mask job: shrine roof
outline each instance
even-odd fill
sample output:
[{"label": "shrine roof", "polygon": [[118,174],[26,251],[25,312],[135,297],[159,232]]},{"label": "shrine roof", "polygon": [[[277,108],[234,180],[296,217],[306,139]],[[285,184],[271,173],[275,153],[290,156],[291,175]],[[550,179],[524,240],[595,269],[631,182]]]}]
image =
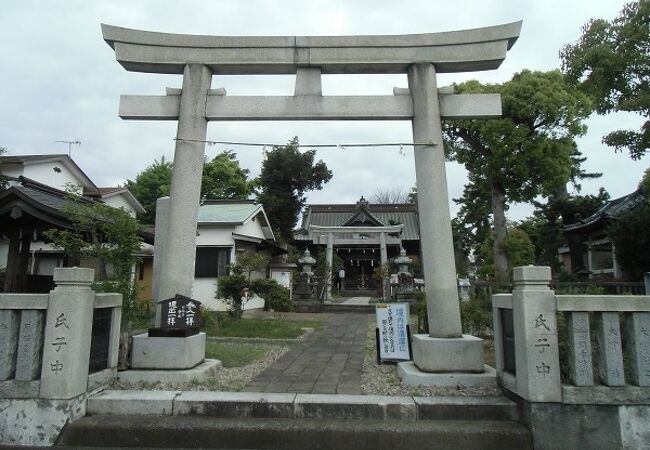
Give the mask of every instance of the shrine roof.
[{"label": "shrine roof", "polygon": [[590,216],[575,223],[564,226],[563,230],[567,233],[580,233],[587,232],[605,225],[611,219],[632,210],[643,203],[646,199],[645,194],[639,189],[630,194],[608,201],[595,213]]},{"label": "shrine roof", "polygon": [[[325,226],[341,226],[354,216],[358,210],[359,206],[354,204],[322,204],[318,205],[308,205],[303,216],[301,228],[294,233],[295,240],[312,240],[313,236],[309,229],[310,225]],[[365,206],[372,216],[385,225],[392,225],[403,224],[404,228],[401,235],[402,240],[419,240],[419,230],[417,208],[415,204],[366,204]]]}]

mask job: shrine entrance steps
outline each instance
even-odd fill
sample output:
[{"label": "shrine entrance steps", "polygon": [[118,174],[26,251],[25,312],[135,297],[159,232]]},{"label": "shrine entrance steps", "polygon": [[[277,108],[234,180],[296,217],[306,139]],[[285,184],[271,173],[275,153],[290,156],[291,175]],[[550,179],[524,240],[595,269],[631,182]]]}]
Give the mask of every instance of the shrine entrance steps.
[{"label": "shrine entrance steps", "polygon": [[390,397],[343,395],[190,392],[104,391],[89,400],[88,416],[65,426],[56,445],[60,448],[107,448],[111,447],[142,448],[181,448],[327,450],[335,449],[374,450],[415,448],[432,449],[532,449],[531,433],[518,422],[517,405],[504,397]]},{"label": "shrine entrance steps", "polygon": [[346,298],[342,297],[334,299],[330,302],[326,302],[321,305],[321,312],[334,313],[375,313],[375,305],[379,300],[370,296],[356,296]]}]

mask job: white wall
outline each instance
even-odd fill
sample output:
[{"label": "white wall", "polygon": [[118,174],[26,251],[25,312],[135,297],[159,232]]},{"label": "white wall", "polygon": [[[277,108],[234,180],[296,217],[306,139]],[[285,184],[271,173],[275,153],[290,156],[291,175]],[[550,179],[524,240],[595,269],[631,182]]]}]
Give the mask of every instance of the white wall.
[{"label": "white wall", "polygon": [[234,231],[235,233],[250,236],[254,236],[265,240],[265,236],[260,224],[259,220],[252,220],[252,219],[241,225],[236,226]]},{"label": "white wall", "polygon": [[[216,299],[215,295],[217,288],[216,279],[212,278],[195,278],[192,287],[192,298],[201,302],[203,307],[211,310],[222,311],[226,311],[230,309],[230,307],[226,302],[221,299]],[[264,301],[262,298],[255,296],[248,301],[243,305],[244,310],[253,309],[261,309],[264,305]]]},{"label": "white wall", "polygon": [[[71,183],[76,185],[83,186],[80,180],[75,177],[65,166],[62,162],[56,161],[46,162],[24,166],[22,175],[26,177],[61,190],[66,190],[66,183]],[[55,172],[54,167],[58,167],[61,171],[60,173]]]},{"label": "white wall", "polygon": [[120,194],[118,195],[113,195],[102,199],[106,205],[116,208],[122,208],[128,211],[131,216],[134,217],[136,216],[136,212],[133,208],[130,202],[128,202],[124,195]]}]

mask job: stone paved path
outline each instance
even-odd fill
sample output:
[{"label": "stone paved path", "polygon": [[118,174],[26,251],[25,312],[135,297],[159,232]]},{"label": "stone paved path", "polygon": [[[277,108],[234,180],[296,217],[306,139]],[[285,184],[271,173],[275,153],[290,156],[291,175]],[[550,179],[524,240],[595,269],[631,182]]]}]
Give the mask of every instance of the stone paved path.
[{"label": "stone paved path", "polygon": [[341,302],[341,304],[350,305],[368,305],[371,299],[371,297],[351,297]]},{"label": "stone paved path", "polygon": [[295,346],[273,364],[251,381],[243,390],[251,392],[275,392],[341,394],[361,394],[361,375],[368,322],[370,315],[351,313],[348,314],[335,314],[319,329],[305,341]]}]

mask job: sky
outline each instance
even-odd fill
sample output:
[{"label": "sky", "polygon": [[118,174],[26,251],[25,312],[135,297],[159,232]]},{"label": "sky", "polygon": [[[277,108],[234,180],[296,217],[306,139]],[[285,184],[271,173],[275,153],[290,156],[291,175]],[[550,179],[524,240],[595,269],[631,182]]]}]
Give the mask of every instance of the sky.
[{"label": "sky", "polygon": [[[171,33],[222,35],[337,35],[426,33],[483,27],[523,20],[522,34],[498,70],[439,76],[438,86],[474,79],[484,82],[505,82],[521,69],[552,70],[560,67],[559,48],[578,39],[583,25],[591,18],[615,18],[625,2],[617,0],[455,0],[410,0],[402,2],[379,0],[263,0],[145,0],[115,1],[61,0],[57,1],[3,0],[0,4],[0,147],[5,147],[10,155],[68,153],[68,145],[57,141],[81,141],[81,145],[71,145],[72,158],[98,186],[114,186],[131,179],[158,158],[173,159],[176,122],[124,121],[117,116],[120,94],[163,95],[166,87],[181,87],[181,76],[127,72],[116,62],[114,52],[102,39],[100,24]],[[366,148],[318,149],[317,156],[333,171],[333,179],[321,190],[308,193],[309,203],[354,203],[362,195],[371,200],[376,191],[399,190],[408,191],[415,183],[413,152],[411,148],[374,147]],[[296,135],[302,144],[322,144],[412,142],[410,122],[299,121],[295,122],[211,122],[208,127],[207,140],[284,144]],[[614,197],[633,192],[649,163],[648,157],[633,162],[626,153],[617,153],[600,143],[603,135],[615,129],[638,127],[642,120],[631,113],[590,117],[588,134],[578,140],[579,149],[588,160],[582,166],[587,171],[604,173],[600,179],[582,182],[581,194],[596,194],[601,185]],[[406,75],[323,75],[323,95],[391,95],[393,86],[407,87]],[[212,88],[226,87],[228,95],[293,95],[294,76],[213,76]],[[208,159],[225,150],[235,150],[241,166],[250,170],[251,177],[259,174],[263,151],[260,147],[205,146]],[[452,217],[459,208],[451,199],[460,197],[467,178],[463,166],[447,162],[447,177]],[[507,218],[517,221],[532,213],[530,205],[511,205]]]}]

